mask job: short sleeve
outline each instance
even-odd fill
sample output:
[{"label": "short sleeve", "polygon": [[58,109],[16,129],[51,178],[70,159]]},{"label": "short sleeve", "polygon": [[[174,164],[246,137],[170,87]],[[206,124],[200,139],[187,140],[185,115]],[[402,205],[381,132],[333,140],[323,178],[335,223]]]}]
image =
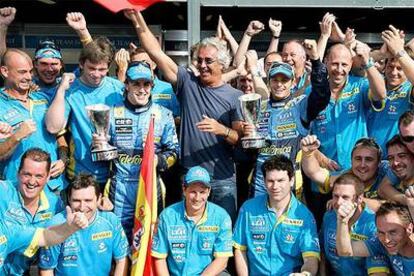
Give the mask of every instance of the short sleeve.
[{"label": "short sleeve", "polygon": [[247,249],[247,241],[246,237],[247,225],[247,214],[245,208],[242,207],[237,218],[233,234],[233,246],[237,249],[244,251],[248,250]]},{"label": "short sleeve", "polygon": [[161,214],[158,221],[157,226],[155,229],[152,244],[151,255],[156,258],[165,259],[168,255],[168,235],[167,231],[168,231],[163,214]]},{"label": "short sleeve", "polygon": [[221,221],[220,229],[217,237],[214,244],[214,256],[217,257],[229,257],[233,256],[232,245],[232,228],[230,216],[226,213]]},{"label": "short sleeve", "polygon": [[303,232],[301,238],[300,249],[302,253],[303,258],[308,257],[315,257],[319,259],[320,255],[320,251],[319,240],[317,232],[316,222],[312,214],[310,212],[309,215],[305,220],[305,222]]},{"label": "short sleeve", "polygon": [[129,254],[129,246],[128,241],[126,237],[126,235],[118,218],[114,217],[115,221],[114,222],[114,229],[113,250],[113,255],[115,260],[119,260],[125,257]]}]

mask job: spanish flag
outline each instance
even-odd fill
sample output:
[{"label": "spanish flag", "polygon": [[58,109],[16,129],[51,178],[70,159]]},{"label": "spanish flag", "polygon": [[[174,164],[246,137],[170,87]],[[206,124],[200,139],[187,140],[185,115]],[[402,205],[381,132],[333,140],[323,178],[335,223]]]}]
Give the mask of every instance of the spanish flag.
[{"label": "spanish flag", "polygon": [[144,148],[143,159],[142,159],[136,203],[133,233],[132,250],[132,265],[131,276],[139,276],[144,275],[146,276],[155,275],[154,270],[152,266],[151,247],[154,227],[157,219],[157,192],[155,163],[154,132],[154,116],[152,116]]}]

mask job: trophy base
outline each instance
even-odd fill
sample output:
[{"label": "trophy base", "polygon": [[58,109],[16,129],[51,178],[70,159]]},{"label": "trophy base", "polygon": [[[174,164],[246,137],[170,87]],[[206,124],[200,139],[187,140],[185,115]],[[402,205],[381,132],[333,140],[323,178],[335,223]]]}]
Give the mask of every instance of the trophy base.
[{"label": "trophy base", "polygon": [[92,160],[93,162],[106,161],[112,160],[117,158],[118,157],[118,153],[116,148],[115,147],[113,148],[106,149],[100,150],[91,150],[91,154]]},{"label": "trophy base", "polygon": [[241,142],[242,148],[247,149],[259,149],[264,147],[265,145],[265,138],[261,137],[243,137],[242,139],[241,137]]}]

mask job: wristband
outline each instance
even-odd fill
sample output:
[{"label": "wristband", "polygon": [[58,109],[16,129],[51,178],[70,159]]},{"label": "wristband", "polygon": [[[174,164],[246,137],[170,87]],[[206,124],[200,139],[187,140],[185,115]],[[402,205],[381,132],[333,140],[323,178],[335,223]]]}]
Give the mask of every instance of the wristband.
[{"label": "wristband", "polygon": [[273,35],[272,37],[276,39],[279,39],[280,37],[281,36],[277,36]]},{"label": "wristband", "polygon": [[81,43],[86,45],[93,41],[94,40],[90,37],[88,37],[84,39],[80,39]]},{"label": "wristband", "polygon": [[367,63],[365,65],[364,64],[362,68],[365,70],[367,70],[375,65],[375,63],[372,57],[370,57]]}]

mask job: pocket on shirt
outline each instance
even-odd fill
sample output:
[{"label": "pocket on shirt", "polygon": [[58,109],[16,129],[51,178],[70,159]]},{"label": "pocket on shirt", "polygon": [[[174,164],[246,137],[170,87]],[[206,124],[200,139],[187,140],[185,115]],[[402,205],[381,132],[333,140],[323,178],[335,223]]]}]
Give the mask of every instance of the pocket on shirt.
[{"label": "pocket on shirt", "polygon": [[281,236],[279,240],[280,242],[280,247],[281,251],[287,255],[293,256],[297,257],[296,256],[300,255],[300,250],[299,246],[301,235],[300,229],[296,229],[292,227],[284,227],[281,231]]}]

